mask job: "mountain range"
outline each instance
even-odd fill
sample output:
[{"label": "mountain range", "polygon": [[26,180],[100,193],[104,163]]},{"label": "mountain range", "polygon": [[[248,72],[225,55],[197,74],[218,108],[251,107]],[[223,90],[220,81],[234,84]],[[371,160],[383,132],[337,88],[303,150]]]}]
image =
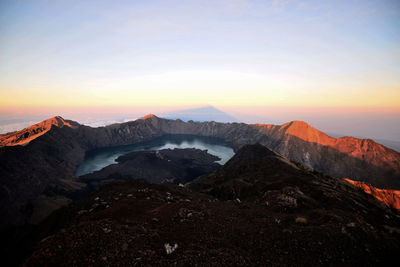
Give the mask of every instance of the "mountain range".
[{"label": "mountain range", "polygon": [[[82,125],[76,122],[64,119],[58,116],[16,132],[0,135],[1,211],[3,215],[1,226],[26,223],[32,216],[35,204],[41,199],[40,205],[56,207],[59,201],[64,202],[78,191],[84,188],[85,184],[74,176],[76,169],[83,160],[86,152],[98,148],[138,143],[168,134],[185,134],[216,137],[223,139],[236,150],[247,144],[260,143],[277,152],[283,156],[308,168],[336,178],[347,178],[368,183],[381,189],[400,189],[400,153],[379,144],[369,139],[359,139],[351,137],[333,138],[301,121],[295,121],[280,125],[206,122],[199,122],[163,119],[151,114],[138,120],[95,128]],[[64,196],[61,200],[55,196]]]}]

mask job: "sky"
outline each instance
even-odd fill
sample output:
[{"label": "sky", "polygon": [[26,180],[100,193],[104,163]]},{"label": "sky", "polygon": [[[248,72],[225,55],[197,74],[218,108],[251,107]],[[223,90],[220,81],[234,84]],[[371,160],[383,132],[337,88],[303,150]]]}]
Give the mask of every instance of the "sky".
[{"label": "sky", "polygon": [[[255,119],[281,121],[285,118],[308,120],[323,128],[331,118],[349,120],[335,132],[348,131],[349,127],[374,137],[363,129],[396,123],[400,124],[400,38],[400,1],[350,1],[292,1],[288,0],[262,1],[241,0],[183,1],[117,1],[102,1],[0,0],[0,122],[18,120],[34,116],[88,114],[112,117],[124,112],[129,115],[206,105],[212,105],[248,120]],[[382,130],[380,138],[400,139],[399,133]]]}]

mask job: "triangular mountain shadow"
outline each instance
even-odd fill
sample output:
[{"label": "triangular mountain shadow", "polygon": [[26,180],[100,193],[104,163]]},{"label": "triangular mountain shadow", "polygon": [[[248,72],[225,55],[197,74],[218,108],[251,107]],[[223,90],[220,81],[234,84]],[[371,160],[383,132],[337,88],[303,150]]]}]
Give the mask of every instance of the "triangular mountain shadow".
[{"label": "triangular mountain shadow", "polygon": [[212,106],[207,106],[191,109],[179,110],[166,113],[160,115],[161,117],[169,119],[180,119],[184,121],[190,121],[188,120],[199,121],[205,121],[228,122],[239,122],[239,120],[228,114]]}]

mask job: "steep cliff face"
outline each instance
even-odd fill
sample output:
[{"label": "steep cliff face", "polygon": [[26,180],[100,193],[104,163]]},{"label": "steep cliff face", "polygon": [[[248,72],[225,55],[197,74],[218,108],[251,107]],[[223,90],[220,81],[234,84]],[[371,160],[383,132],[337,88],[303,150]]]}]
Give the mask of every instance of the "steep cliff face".
[{"label": "steep cliff face", "polygon": [[379,189],[369,184],[362,182],[354,181],[346,178],[345,180],[351,184],[361,189],[368,194],[372,195],[373,196],[377,199],[383,202],[388,206],[392,208],[396,209],[400,211],[400,190],[383,189]]},{"label": "steep cliff face", "polygon": [[352,137],[333,138],[303,122],[298,122],[294,121],[280,126],[274,125],[253,125],[268,138],[261,142],[270,148],[278,152],[291,160],[298,162],[310,169],[320,171],[328,175],[336,177],[351,177],[351,179],[367,181],[379,187],[383,188],[387,187],[400,188],[400,153],[388,148],[369,139],[360,139]]}]

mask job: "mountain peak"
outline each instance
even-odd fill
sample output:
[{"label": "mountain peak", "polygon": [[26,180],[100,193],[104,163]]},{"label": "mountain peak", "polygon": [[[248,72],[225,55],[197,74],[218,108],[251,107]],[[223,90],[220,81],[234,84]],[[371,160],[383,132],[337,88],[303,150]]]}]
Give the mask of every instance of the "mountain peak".
[{"label": "mountain peak", "polygon": [[312,127],[309,124],[304,121],[300,121],[294,120],[296,121],[293,121],[283,124],[282,127],[304,127],[302,128]]},{"label": "mountain peak", "polygon": [[0,146],[6,146],[25,145],[33,140],[49,131],[53,125],[60,128],[64,126],[73,127],[70,123],[65,121],[61,116],[55,116],[21,130],[10,133],[0,136]]},{"label": "mountain peak", "polygon": [[278,169],[281,174],[297,173],[300,170],[297,166],[276,152],[258,143],[257,144],[245,145],[222,167],[215,173],[213,178],[209,179],[209,177],[201,177],[193,181],[190,186],[193,188],[208,188],[226,183],[230,183],[235,180],[242,180],[242,179],[254,182],[259,179],[264,179],[265,175],[271,175],[270,180],[272,182],[281,177],[275,175]]},{"label": "mountain peak", "polygon": [[65,121],[62,117],[58,115],[43,121],[38,124],[50,125],[54,125],[60,127],[65,126],[63,125],[71,127],[71,124]]},{"label": "mountain peak", "polygon": [[252,157],[259,158],[267,156],[279,156],[279,154],[278,154],[267,147],[258,143],[254,144],[249,144],[245,145],[241,148],[239,150],[236,154],[237,157],[245,157],[247,158]]},{"label": "mountain peak", "polygon": [[148,114],[142,117],[141,119],[144,120],[154,118],[159,118],[155,115],[150,113],[151,114]]},{"label": "mountain peak", "polygon": [[326,145],[335,142],[335,138],[333,138],[318,130],[307,123],[303,121],[292,121],[290,122],[282,125],[280,128],[281,131],[284,131],[285,134],[293,136],[309,142],[317,143]]},{"label": "mountain peak", "polygon": [[244,145],[226,165],[227,166],[232,165],[236,167],[242,165],[248,165],[249,162],[253,162],[260,159],[265,160],[267,157],[269,162],[282,163],[285,165],[289,165],[297,170],[297,167],[288,160],[278,153],[261,144],[257,143],[258,144],[254,144]]}]

